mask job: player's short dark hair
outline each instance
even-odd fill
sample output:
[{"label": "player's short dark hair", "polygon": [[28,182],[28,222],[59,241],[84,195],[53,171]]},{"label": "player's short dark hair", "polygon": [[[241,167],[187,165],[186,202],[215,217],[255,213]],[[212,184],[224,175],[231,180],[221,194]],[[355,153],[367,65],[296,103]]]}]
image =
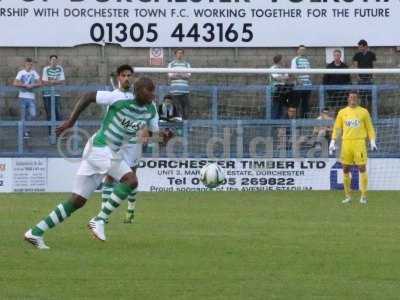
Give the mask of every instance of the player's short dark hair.
[{"label": "player's short dark hair", "polygon": [[183,55],[184,53],[184,49],[182,48],[179,48],[175,49],[174,53],[175,55],[178,51],[182,51]]},{"label": "player's short dark hair", "polygon": [[132,75],[134,73],[133,69],[130,65],[126,64],[119,66],[116,71],[117,75],[117,76],[121,74],[122,72],[127,71],[131,71]]},{"label": "player's short dark hair", "polygon": [[336,49],[332,52],[337,53],[343,54],[342,53],[342,51],[340,49]]},{"label": "player's short dark hair", "polygon": [[278,54],[274,56],[273,59],[273,63],[277,64],[278,63],[282,61],[282,55],[280,54]]},{"label": "player's short dark hair", "polygon": [[172,95],[168,94],[166,94],[163,98],[163,100],[167,99],[171,99],[172,101]]},{"label": "player's short dark hair", "polygon": [[57,59],[58,59],[58,56],[55,54],[53,54],[49,56],[49,59],[52,59],[53,57]]},{"label": "player's short dark hair", "polygon": [[358,96],[359,94],[358,90],[350,90],[348,93],[348,97],[350,94],[354,94]]},{"label": "player's short dark hair", "polygon": [[28,58],[25,59],[25,62],[32,63],[33,61],[33,59],[28,57]]},{"label": "player's short dark hair", "polygon": [[145,76],[141,77],[140,77],[135,81],[134,86],[134,90],[137,91],[141,90],[141,89],[145,88],[149,90],[154,90],[155,86],[153,80],[148,77],[143,77]]},{"label": "player's short dark hair", "polygon": [[299,48],[305,48],[307,47],[303,44],[302,44],[297,47]]},{"label": "player's short dark hair", "polygon": [[368,42],[364,39],[362,39],[358,42],[358,46],[365,46],[363,47],[368,46]]}]

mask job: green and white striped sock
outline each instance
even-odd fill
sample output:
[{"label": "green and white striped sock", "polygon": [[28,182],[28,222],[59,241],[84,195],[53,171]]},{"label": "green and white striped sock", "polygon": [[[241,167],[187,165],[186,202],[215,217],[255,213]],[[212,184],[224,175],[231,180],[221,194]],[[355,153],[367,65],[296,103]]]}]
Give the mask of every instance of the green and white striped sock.
[{"label": "green and white striped sock", "polygon": [[97,217],[97,219],[101,219],[107,221],[112,212],[120,205],[122,201],[126,199],[133,189],[128,185],[123,183],[120,183],[114,187],[113,191],[109,199],[104,205]]},{"label": "green and white striped sock", "polygon": [[102,188],[102,203],[101,207],[103,210],[105,203],[109,200],[112,193],[114,187],[114,183],[112,183],[104,182]]},{"label": "green and white striped sock", "polygon": [[135,188],[129,195],[127,199],[128,201],[128,212],[133,212],[135,209],[136,201],[137,191]]},{"label": "green and white striped sock", "polygon": [[43,235],[45,231],[54,227],[58,224],[62,222],[72,214],[76,209],[73,204],[69,201],[60,204],[45,218],[41,221],[34,227],[32,229],[32,234],[37,236],[41,236]]}]

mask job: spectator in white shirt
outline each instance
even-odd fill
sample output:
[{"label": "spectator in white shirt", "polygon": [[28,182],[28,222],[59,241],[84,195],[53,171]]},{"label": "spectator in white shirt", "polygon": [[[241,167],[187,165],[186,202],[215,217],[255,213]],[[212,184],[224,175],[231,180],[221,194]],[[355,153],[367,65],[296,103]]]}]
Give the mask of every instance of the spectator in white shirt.
[{"label": "spectator in white shirt", "polygon": [[[272,87],[272,98],[271,119],[280,119],[282,116],[284,107],[287,107],[288,101],[293,87],[290,83],[290,78],[289,74],[285,73],[270,73],[269,80]],[[274,64],[271,67],[271,69],[277,69],[284,68],[282,61],[282,55],[278,54],[273,59]]]},{"label": "spectator in white shirt", "polygon": [[[24,68],[18,72],[13,84],[20,89],[18,97],[20,102],[21,114],[21,120],[26,120],[28,121],[34,119],[36,115],[35,88],[41,87],[41,80],[39,75],[33,68],[33,60],[30,58],[25,58]],[[24,135],[25,139],[30,137],[30,132],[25,130]]]}]

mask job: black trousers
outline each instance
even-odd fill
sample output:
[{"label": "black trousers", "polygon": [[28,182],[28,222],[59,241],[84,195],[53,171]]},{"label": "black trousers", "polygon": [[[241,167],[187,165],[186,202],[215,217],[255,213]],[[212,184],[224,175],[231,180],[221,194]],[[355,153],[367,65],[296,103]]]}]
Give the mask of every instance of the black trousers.
[{"label": "black trousers", "polygon": [[308,115],[309,111],[309,102],[311,94],[311,90],[294,90],[291,95],[290,99],[289,100],[289,106],[292,106],[297,108],[301,107],[301,114],[300,116],[305,119]]},{"label": "black trousers", "polygon": [[280,85],[282,84],[278,84],[273,87],[272,94],[272,105],[271,118],[274,119],[278,119],[282,118],[283,108],[287,106],[290,97],[293,89],[293,85],[288,84]]},{"label": "black trousers", "polygon": [[[46,112],[48,122],[49,121],[51,120],[51,96],[43,96],[44,107]],[[55,96],[55,115],[56,121],[60,121],[61,120],[60,109],[60,96]],[[51,135],[51,126],[49,126],[48,129],[48,134]]]},{"label": "black trousers", "polygon": [[173,103],[177,110],[177,112],[178,116],[185,120],[189,118],[190,110],[189,98],[189,94],[173,94],[172,97]]},{"label": "black trousers", "polygon": [[[362,106],[364,106],[371,114],[372,106],[372,91],[370,90],[366,90],[360,89],[359,92],[360,102]],[[360,79],[358,83],[360,85],[372,85],[373,83],[371,79]]]}]

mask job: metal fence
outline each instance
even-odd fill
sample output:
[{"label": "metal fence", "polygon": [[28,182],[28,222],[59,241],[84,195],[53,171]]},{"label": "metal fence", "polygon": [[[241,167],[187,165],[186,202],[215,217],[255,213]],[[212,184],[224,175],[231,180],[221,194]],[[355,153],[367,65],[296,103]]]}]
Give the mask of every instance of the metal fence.
[{"label": "metal fence", "polygon": [[[274,157],[307,157],[311,156],[326,157],[328,137],[318,140],[315,134],[316,128],[332,125],[332,121],[316,119],[321,111],[328,105],[329,91],[338,91],[361,90],[368,94],[371,113],[378,135],[378,146],[380,150],[372,155],[379,157],[400,157],[400,105],[397,101],[400,89],[400,85],[387,84],[383,85],[368,85],[332,86],[316,85],[306,88],[295,87],[294,90],[310,90],[311,96],[309,117],[305,119],[272,119],[271,113],[273,104],[273,86],[257,85],[244,86],[240,85],[197,85],[191,87],[191,118],[182,122],[168,123],[160,123],[162,128],[171,128],[181,140],[170,147],[175,156],[203,157],[216,156],[243,157],[255,156]],[[61,148],[55,137],[55,128],[61,122],[56,120],[55,109],[55,96],[51,96],[51,114],[48,121],[42,114],[38,120],[27,121],[20,118],[18,114],[18,106],[17,89],[6,86],[0,86],[0,105],[2,112],[0,122],[0,156],[43,156],[50,157],[67,156],[72,157],[80,155],[86,140],[98,128],[103,111],[97,108],[87,113],[76,124],[72,138],[67,141],[68,145],[63,144]],[[111,90],[110,86],[91,85],[89,86],[63,86],[58,89],[61,94],[64,118],[70,113],[77,94],[90,91],[103,90]],[[168,149],[165,145],[147,147],[144,155],[167,155]],[[158,102],[168,91],[168,86],[157,86]],[[216,142],[211,154],[206,146],[210,144],[210,140]],[[25,129],[32,131],[29,140],[24,138]],[[262,144],[269,140],[274,144],[270,147]],[[37,104],[41,98],[37,96]],[[15,114],[7,114],[11,110]]]}]

